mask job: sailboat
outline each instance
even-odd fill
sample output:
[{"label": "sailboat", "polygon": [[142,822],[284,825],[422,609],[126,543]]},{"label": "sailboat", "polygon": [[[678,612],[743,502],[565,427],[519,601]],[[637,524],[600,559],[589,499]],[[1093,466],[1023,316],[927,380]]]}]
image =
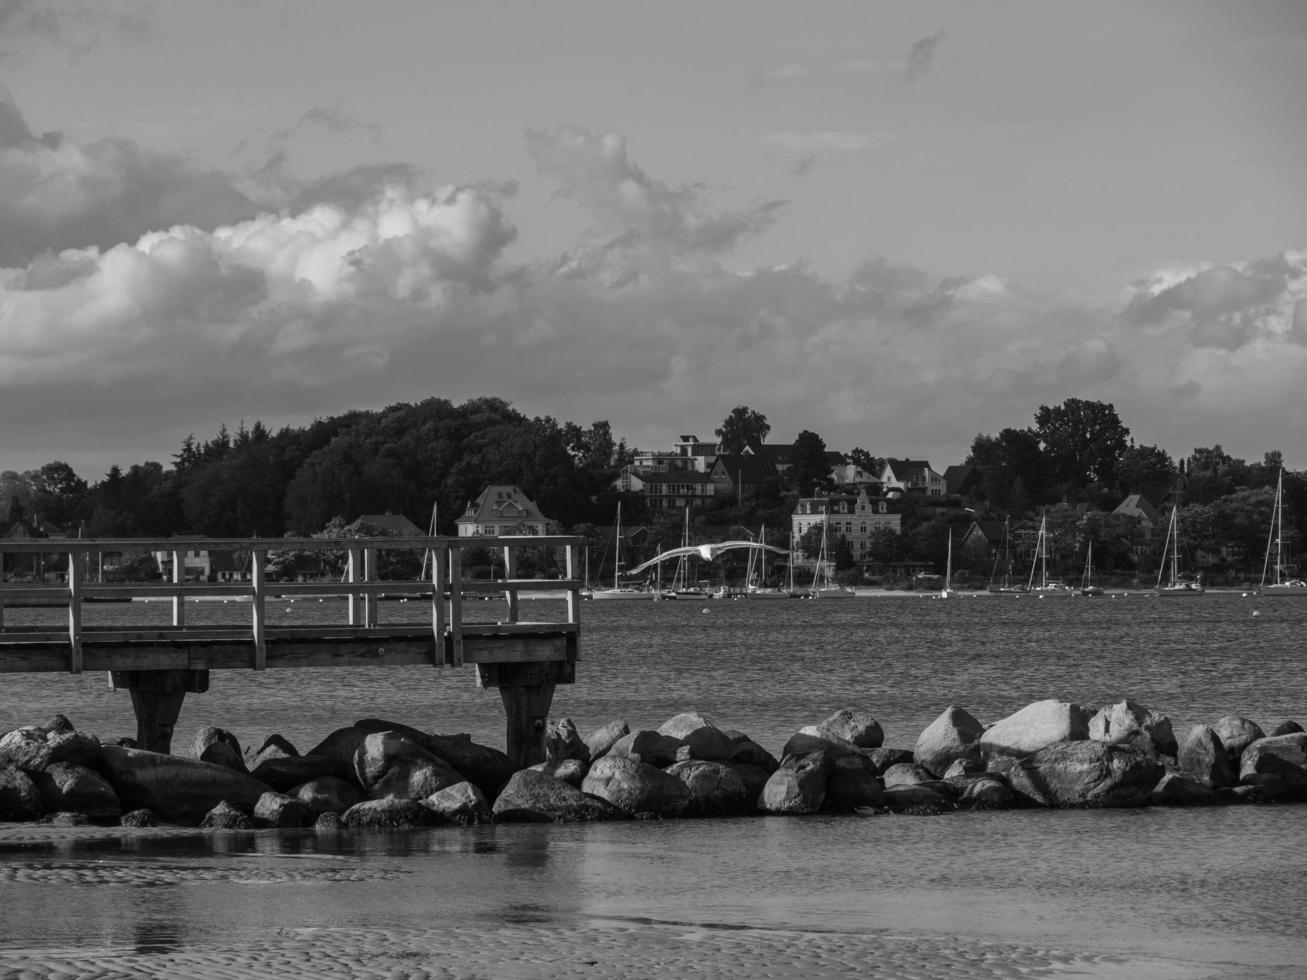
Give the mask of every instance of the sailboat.
[{"label": "sailboat", "polygon": [[995,565],[988,588],[989,592],[994,594],[1015,595],[1025,594],[1028,590],[1027,586],[1011,579],[1010,518],[1005,518],[1002,543],[1002,577],[998,576],[998,560],[996,556]]},{"label": "sailboat", "polygon": [[957,596],[957,592],[952,587],[952,534],[950,529],[948,542],[945,577],[943,586],[941,590],[937,595],[937,598],[946,599]]},{"label": "sailboat", "polygon": [[[1074,594],[1067,584],[1047,578],[1047,544],[1046,513],[1043,513],[1037,539],[1035,556],[1026,590],[1039,597],[1052,596],[1070,596]],[[1035,579],[1038,571],[1038,583]]]},{"label": "sailboat", "polygon": [[614,582],[611,588],[593,589],[591,596],[592,600],[653,600],[658,593],[650,590],[621,584],[621,509],[619,503],[617,508],[614,541],[615,558],[614,563]]},{"label": "sailboat", "polygon": [[[1307,582],[1300,578],[1290,578],[1286,572],[1283,553],[1283,470],[1281,469],[1277,483],[1272,520],[1259,594],[1263,596],[1307,596]],[[1272,570],[1273,579],[1268,585],[1267,574]],[[1272,549],[1274,549],[1274,566],[1271,565]]]},{"label": "sailboat", "polygon": [[[1186,597],[1203,595],[1205,590],[1200,581],[1182,580],[1179,575],[1179,562],[1178,507],[1173,505],[1171,513],[1166,542],[1164,546],[1164,559],[1159,569],[1159,574],[1155,594],[1160,597]],[[1169,567],[1169,580],[1163,585],[1163,577]]]},{"label": "sailboat", "polygon": [[689,508],[685,507],[681,551],[684,552],[679,556],[670,589],[664,593],[664,598],[677,598],[700,599],[708,597],[708,591],[692,583],[690,579],[690,567],[688,550],[690,546],[690,531]]},{"label": "sailboat", "polygon": [[1091,541],[1087,545],[1086,560],[1080,591],[1081,595],[1094,596],[1103,594],[1103,587],[1093,584],[1093,562],[1092,558],[1093,542]]},{"label": "sailboat", "polygon": [[807,598],[816,599],[828,599],[849,598],[854,595],[853,591],[836,583],[833,577],[833,561],[827,559],[828,530],[828,515],[823,514],[822,537],[813,583],[806,593]]},{"label": "sailboat", "polygon": [[766,586],[766,550],[765,525],[761,525],[759,535],[760,547],[750,551],[748,570],[746,576],[746,596],[750,599],[777,599],[790,598],[789,593],[777,588]]}]

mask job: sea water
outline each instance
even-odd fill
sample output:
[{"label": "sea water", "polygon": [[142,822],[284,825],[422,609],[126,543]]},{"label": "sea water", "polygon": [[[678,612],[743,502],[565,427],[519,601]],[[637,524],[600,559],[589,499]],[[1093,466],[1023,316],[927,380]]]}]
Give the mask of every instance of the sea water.
[{"label": "sea water", "polygon": [[[175,834],[126,840],[102,834],[31,836],[0,826],[1,948],[73,947],[129,937],[141,948],[186,946],[266,931],[265,907],[296,928],[439,922],[473,929],[506,923],[559,925],[584,921],[662,924],[679,929],[733,929],[908,938],[968,952],[1001,943],[1214,967],[1223,976],[1300,976],[1307,958],[1301,910],[1307,907],[1306,806],[1246,806],[1221,808],[961,813],[935,817],[818,817],[458,828],[391,834]],[[654,727],[679,711],[696,710],[778,752],[790,733],[848,706],[878,718],[889,745],[911,748],[919,732],[950,705],[961,705],[985,723],[1049,696],[1095,706],[1129,699],[1167,713],[1180,737],[1190,725],[1237,713],[1267,726],[1287,718],[1307,720],[1307,678],[1300,666],[1307,602],[1215,593],[1186,601],[1163,601],[1142,593],[1069,598],[967,596],[945,600],[911,597],[786,602],[710,601],[584,605],[577,683],[558,687],[551,715],[571,717],[582,731],[621,717],[633,727]],[[372,716],[503,746],[503,713],[496,691],[477,688],[473,668],[214,671],[209,693],[187,697],[173,747],[184,753],[196,728],[216,724],[251,745],[278,731],[305,751],[333,729]],[[0,730],[65,713],[80,730],[111,736],[135,731],[127,693],[108,691],[102,676],[6,675],[0,693]],[[337,600],[298,600],[273,609],[286,623],[338,615]],[[382,604],[383,621],[430,619],[422,602]],[[239,621],[250,610],[197,603],[187,616]],[[546,602],[524,602],[522,618],[556,618]],[[107,606],[89,613],[110,622],[143,612]],[[6,623],[48,615],[48,610],[6,610]],[[971,975],[955,963],[935,974],[924,961],[919,975]],[[76,919],[52,913],[71,905],[81,910]],[[484,616],[503,615],[488,601]]]}]

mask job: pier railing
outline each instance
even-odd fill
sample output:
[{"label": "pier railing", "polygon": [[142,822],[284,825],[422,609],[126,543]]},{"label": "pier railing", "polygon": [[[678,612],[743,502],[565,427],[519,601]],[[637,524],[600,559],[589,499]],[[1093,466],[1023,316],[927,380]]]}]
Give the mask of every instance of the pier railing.
[{"label": "pier railing", "polygon": [[[210,669],[477,664],[479,684],[499,686],[509,712],[509,748],[527,736],[526,754],[532,756],[555,683],[573,683],[579,650],[581,581],[577,578],[580,538],[568,536],[430,537],[179,539],[25,539],[0,541],[0,555],[32,555],[34,568],[67,562],[62,582],[0,581],[0,673],[109,670],[113,686],[132,689],[134,703],[141,692],[173,691],[179,711],[182,693],[207,690]],[[344,553],[344,575],[329,581],[276,581],[267,572],[270,555],[284,551]],[[105,554],[162,553],[171,572],[167,581],[92,583],[89,572]],[[113,625],[87,624],[87,603],[113,600],[172,601],[170,625],[133,624],[130,612]],[[221,582],[188,580],[186,556],[200,551],[248,553],[249,580]],[[276,624],[269,621],[269,604],[306,597],[343,597],[341,622]],[[247,625],[217,625],[188,620],[187,601],[201,598],[249,603]],[[393,550],[424,554],[422,577],[381,578],[378,556]],[[518,578],[519,560],[528,548],[558,554],[561,579]],[[463,556],[473,548],[501,553],[504,577],[492,580],[466,577]],[[382,623],[380,603],[397,599],[429,604],[430,622]],[[66,628],[20,623],[13,607],[50,606],[66,610]],[[138,732],[167,752],[172,722],[147,724],[137,703]],[[555,601],[550,620],[523,620],[523,595]],[[468,599],[502,596],[494,621],[471,620]],[[509,689],[519,709],[532,712],[515,740]],[[520,689],[547,686],[546,697],[524,698]],[[158,713],[157,697],[150,696],[145,711]]]}]

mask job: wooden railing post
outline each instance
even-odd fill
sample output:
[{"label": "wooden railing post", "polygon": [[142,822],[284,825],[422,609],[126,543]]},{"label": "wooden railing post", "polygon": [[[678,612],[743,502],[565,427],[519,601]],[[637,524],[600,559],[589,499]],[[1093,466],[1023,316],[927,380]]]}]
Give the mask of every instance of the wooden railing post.
[{"label": "wooden railing post", "polygon": [[378,555],[377,548],[369,547],[363,550],[364,581],[370,586],[364,596],[364,619],[363,624],[365,628],[371,628],[377,626],[377,596],[374,585],[379,579],[377,564]]},{"label": "wooden railing post", "polygon": [[518,623],[518,602],[519,598],[516,586],[511,585],[510,582],[517,577],[518,553],[518,546],[514,544],[506,544],[503,548],[505,575],[505,597],[507,606],[506,621],[510,623]]},{"label": "wooden railing post", "polygon": [[252,627],[255,650],[254,670],[266,670],[267,653],[266,644],[266,611],[265,606],[267,590],[266,575],[267,550],[256,549],[251,552],[252,606]]},{"label": "wooden railing post", "polygon": [[82,631],[82,582],[85,565],[84,552],[75,549],[69,551],[67,571],[69,592],[69,605],[70,673],[81,674],[83,667]]},{"label": "wooden railing post", "polygon": [[430,552],[431,557],[432,605],[433,632],[435,663],[440,666],[446,665],[446,608],[444,594],[448,584],[447,563],[447,551],[435,543]]},{"label": "wooden railing post", "polygon": [[452,666],[463,666],[464,660],[462,625],[462,551],[460,547],[451,545],[449,549],[449,575],[450,609],[449,623],[450,639],[450,661]]},{"label": "wooden railing post", "polygon": [[[350,545],[347,554],[347,580],[351,585],[362,581],[362,549],[356,545]],[[352,591],[348,595],[348,624],[353,625],[360,625],[360,598],[358,592]]]},{"label": "wooden railing post", "polygon": [[[570,624],[579,622],[580,596],[580,589],[574,586],[569,588],[567,596],[567,620]],[[577,569],[577,549],[569,544],[565,549],[565,576],[570,581],[576,581]]]},{"label": "wooden railing post", "polygon": [[[174,549],[172,553],[173,562],[172,579],[173,584],[179,587],[185,583],[185,565],[184,561],[185,551]],[[180,628],[185,626],[184,597],[179,591],[173,595],[173,625]]]}]

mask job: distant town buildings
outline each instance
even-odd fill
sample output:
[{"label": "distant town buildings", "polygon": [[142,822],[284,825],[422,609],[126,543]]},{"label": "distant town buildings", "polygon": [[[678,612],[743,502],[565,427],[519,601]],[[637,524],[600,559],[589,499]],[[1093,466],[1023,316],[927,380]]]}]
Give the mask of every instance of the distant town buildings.
[{"label": "distant town buildings", "polygon": [[542,514],[536,504],[517,485],[490,485],[473,501],[469,502],[463,514],[456,521],[458,537],[520,535],[548,535],[553,522]]}]

